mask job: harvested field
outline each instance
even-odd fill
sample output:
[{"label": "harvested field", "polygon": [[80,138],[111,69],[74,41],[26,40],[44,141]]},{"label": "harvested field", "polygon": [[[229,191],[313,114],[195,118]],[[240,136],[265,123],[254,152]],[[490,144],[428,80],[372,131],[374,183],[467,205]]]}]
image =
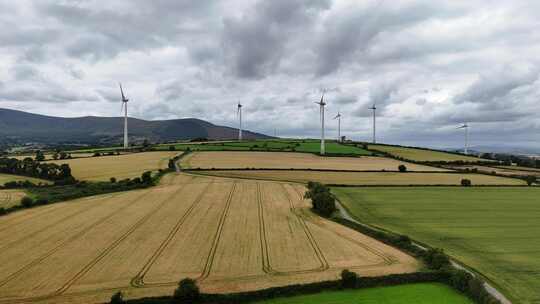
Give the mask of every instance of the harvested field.
[{"label": "harvested field", "polygon": [[232,152],[197,152],[189,154],[183,158],[181,164],[182,168],[197,168],[206,169],[217,168],[224,169],[245,168],[268,169],[308,169],[331,170],[370,171],[378,171],[382,170],[391,171],[398,171],[398,166],[404,164],[409,171],[450,171],[443,169],[433,167],[408,163],[388,158],[376,157],[323,157],[312,154],[302,153],[276,152]]},{"label": "harvested field", "polygon": [[18,190],[0,190],[0,208],[9,208],[20,204],[20,200],[27,194],[25,192]]},{"label": "harvested field", "polygon": [[180,152],[168,152],[162,151],[160,152],[152,152],[136,153],[114,156],[107,156],[84,158],[53,161],[59,164],[69,164],[72,170],[72,174],[75,178],[83,180],[100,181],[108,181],[112,176],[118,180],[128,178],[139,177],[144,171],[156,171],[161,168],[166,168],[168,164],[168,160]]},{"label": "harvested field", "polygon": [[465,165],[463,166],[445,166],[446,168],[453,169],[458,169],[465,170],[463,169],[476,170],[482,173],[494,173],[507,176],[527,176],[529,175],[540,176],[540,171],[534,171],[534,169],[528,170],[520,170],[515,167],[493,167],[489,166],[471,165]]},{"label": "harvested field", "polygon": [[490,161],[483,159],[479,158],[465,155],[456,154],[439,151],[421,149],[396,146],[384,145],[369,144],[368,148],[374,150],[388,153],[396,157],[400,157],[404,159],[415,161],[435,162],[442,161],[459,161],[476,162],[481,160],[484,161]]},{"label": "harvested field", "polygon": [[27,180],[33,183],[37,184],[41,183],[46,184],[50,184],[51,182],[49,181],[37,178],[30,177],[18,175],[6,174],[1,174],[0,172],[0,185],[4,185],[6,182],[17,181],[25,181]]},{"label": "harvested field", "polygon": [[410,256],[352,230],[316,216],[307,209],[309,202],[301,198],[305,189],[300,185],[272,182],[252,181],[172,174],[164,177],[160,186],[148,189],[98,196],[21,211],[0,218],[0,236],[3,241],[0,258],[0,303],[95,303],[107,301],[116,290],[122,290],[129,298],[147,296],[170,295],[180,279],[188,276],[196,279],[204,292],[229,292],[337,278],[343,268],[353,269],[364,276],[416,271],[420,265]]},{"label": "harvested field", "polygon": [[210,170],[206,171],[195,171],[200,174],[227,177],[253,179],[294,182],[306,183],[309,181],[314,181],[326,184],[355,185],[460,185],[462,179],[466,178],[471,180],[473,185],[526,185],[525,181],[517,179],[478,174],[444,173],[419,173],[411,172],[407,173],[391,172],[338,172],[308,171],[294,170],[296,171],[278,170],[223,170],[217,171]]}]

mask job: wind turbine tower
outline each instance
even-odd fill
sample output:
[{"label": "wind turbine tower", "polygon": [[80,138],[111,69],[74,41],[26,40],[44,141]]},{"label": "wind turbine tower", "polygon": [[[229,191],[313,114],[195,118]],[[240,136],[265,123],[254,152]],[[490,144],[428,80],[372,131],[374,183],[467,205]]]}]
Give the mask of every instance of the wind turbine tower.
[{"label": "wind turbine tower", "polygon": [[461,126],[457,128],[460,129],[465,129],[465,141],[464,154],[468,154],[469,138],[469,125],[466,123],[465,123]]},{"label": "wind turbine tower", "polygon": [[124,137],[123,144],[125,150],[129,147],[128,138],[128,123],[127,104],[129,100],[129,99],[125,97],[122,87],[121,83],[119,83],[121,94],[122,104],[121,109],[124,109]]},{"label": "wind turbine tower", "polygon": [[341,142],[341,135],[340,130],[341,120],[341,116],[342,116],[338,111],[338,114],[334,117],[334,121],[336,119],[338,119],[338,142]]},{"label": "wind turbine tower", "polygon": [[324,120],[324,116],[325,108],[324,108],[326,104],[324,101],[324,94],[323,92],[320,102],[316,102],[314,103],[319,104],[320,108],[321,131],[321,140],[320,155],[325,155],[325,137]]},{"label": "wind turbine tower", "polygon": [[373,111],[373,138],[372,140],[375,145],[376,141],[376,107],[374,103],[373,105],[370,109]]},{"label": "wind turbine tower", "polygon": [[239,119],[239,127],[238,140],[241,141],[242,141],[242,103],[241,105],[239,101],[237,107],[237,115]]}]

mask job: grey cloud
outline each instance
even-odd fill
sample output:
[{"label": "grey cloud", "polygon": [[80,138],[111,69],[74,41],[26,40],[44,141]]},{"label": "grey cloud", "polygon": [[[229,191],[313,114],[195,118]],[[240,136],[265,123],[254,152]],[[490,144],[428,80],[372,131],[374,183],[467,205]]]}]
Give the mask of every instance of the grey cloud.
[{"label": "grey cloud", "polygon": [[287,43],[293,36],[302,34],[302,28],[310,25],[319,11],[329,7],[328,1],[287,0],[277,0],[275,1],[259,1],[252,10],[245,13],[240,19],[230,18],[224,20],[224,28],[222,38],[226,58],[231,64],[230,68],[234,74],[242,78],[252,78],[259,79],[276,70],[280,63],[281,57],[285,55]]}]

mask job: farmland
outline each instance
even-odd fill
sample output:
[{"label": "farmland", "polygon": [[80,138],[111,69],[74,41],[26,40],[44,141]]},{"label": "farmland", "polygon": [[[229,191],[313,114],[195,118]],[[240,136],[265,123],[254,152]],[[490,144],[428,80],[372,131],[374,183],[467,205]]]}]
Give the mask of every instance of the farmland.
[{"label": "farmland", "polygon": [[409,171],[449,171],[434,167],[419,165],[399,161],[387,158],[364,156],[366,157],[323,157],[312,154],[284,152],[194,152],[183,158],[181,164],[183,168],[199,168],[204,169],[219,168],[223,169],[244,168],[294,169],[311,169],[365,171],[378,171],[382,170],[391,171],[397,171],[399,165],[405,165]]},{"label": "farmland", "polygon": [[444,152],[440,151],[429,150],[396,146],[369,144],[368,149],[384,152],[394,156],[402,158],[408,160],[425,162],[452,161],[461,161],[476,162],[482,159],[475,157]]},{"label": "farmland", "polygon": [[185,277],[197,278],[202,290],[208,292],[226,292],[257,289],[275,286],[337,278],[342,269],[349,268],[365,276],[416,271],[420,265],[410,256],[352,230],[314,215],[308,210],[309,202],[303,199],[304,186],[284,183],[227,179],[180,174],[169,174],[164,177],[159,186],[147,189],[97,196],[20,211],[0,218],[0,237],[3,241],[0,258],[0,303],[39,302],[107,302],[114,290],[123,290],[128,297],[170,294],[179,280]]},{"label": "farmland", "polygon": [[25,192],[17,190],[0,190],[0,208],[9,208],[17,205],[21,202],[20,201],[26,194]]},{"label": "farmland", "polygon": [[447,188],[443,187],[385,188],[383,192],[378,188],[338,188],[331,189],[351,212],[355,216],[363,222],[408,235],[415,239],[433,246],[444,248],[447,253],[479,271],[496,284],[515,303],[536,303],[540,296],[540,276],[540,221],[539,188],[511,187],[487,188]]},{"label": "farmland", "polygon": [[472,304],[473,302],[464,296],[457,293],[446,285],[431,283],[423,283],[419,284],[415,284],[387,287],[382,287],[366,289],[324,292],[310,295],[280,298],[258,302],[258,304],[302,304],[306,303],[315,304],[329,304],[327,303],[352,304],[364,303],[371,304],[408,304],[412,303],[419,304]]},{"label": "farmland", "polygon": [[[319,153],[320,147],[320,142],[316,140],[286,140],[259,140],[236,142],[216,142],[194,143],[186,143],[172,145],[179,150],[184,150],[188,148],[194,151],[263,151],[286,152],[296,152]],[[359,147],[341,144],[336,142],[328,141],[326,144],[326,153],[331,154],[362,155],[371,155],[372,153]],[[168,150],[170,145],[163,145],[158,147],[159,149]]]},{"label": "farmland", "polygon": [[131,178],[139,176],[145,171],[156,171],[161,168],[166,168],[171,157],[175,156],[178,152],[164,152],[154,152],[136,153],[120,155],[83,158],[53,161],[59,164],[69,164],[71,168],[73,176],[77,179],[95,181],[106,181],[113,177],[117,179]]},{"label": "farmland", "polygon": [[17,181],[23,181],[27,180],[31,182],[37,184],[42,183],[46,184],[51,182],[45,180],[36,178],[18,175],[6,174],[1,174],[0,172],[0,185],[4,185],[6,182]]},{"label": "farmland", "polygon": [[419,173],[411,172],[407,173],[391,172],[339,172],[307,171],[296,170],[292,171],[282,170],[222,170],[218,171],[209,170],[205,171],[197,171],[197,173],[208,175],[227,177],[254,179],[307,183],[309,181],[314,181],[326,184],[355,185],[460,185],[462,178],[470,179],[473,185],[525,185],[525,181],[517,179],[477,174],[437,173]]},{"label": "farmland", "polygon": [[462,169],[477,170],[478,172],[489,173],[495,173],[500,175],[511,176],[525,176],[529,175],[540,176],[540,171],[534,171],[534,169],[516,169],[516,167],[491,166],[471,165],[464,165],[460,166],[456,165],[455,166],[449,165],[445,168],[454,169],[459,169],[464,170]]}]

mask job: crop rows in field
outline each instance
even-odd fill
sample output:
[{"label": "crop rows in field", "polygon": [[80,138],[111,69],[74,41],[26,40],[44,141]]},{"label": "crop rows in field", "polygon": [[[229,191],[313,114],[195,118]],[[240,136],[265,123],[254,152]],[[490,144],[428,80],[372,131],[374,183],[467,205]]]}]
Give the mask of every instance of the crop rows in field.
[{"label": "crop rows in field", "polygon": [[476,162],[481,160],[484,161],[488,161],[490,160],[481,159],[476,157],[459,154],[450,153],[442,151],[397,146],[375,144],[371,144],[367,147],[371,150],[373,150],[387,153],[393,156],[402,158],[407,160],[423,162],[438,162],[443,161],[450,162],[457,161]]},{"label": "crop rows in field", "polygon": [[15,190],[0,190],[0,208],[9,208],[20,204],[21,199],[26,195],[23,191]]},{"label": "crop rows in field", "polygon": [[398,171],[399,165],[406,165],[408,171],[429,171],[442,172],[450,170],[433,167],[408,163],[388,158],[376,157],[321,157],[313,154],[282,152],[196,152],[190,154],[183,158],[181,164],[183,168],[194,168],[209,169],[213,168],[226,169],[244,168],[275,169],[307,169],[330,170],[369,171]]},{"label": "crop rows in field", "polygon": [[0,235],[4,244],[0,258],[0,303],[41,302],[93,302],[106,301],[114,291],[121,289],[131,296],[170,294],[179,280],[185,277],[196,278],[203,290],[217,292],[249,290],[286,284],[335,278],[342,268],[354,269],[363,275],[377,275],[401,272],[415,271],[419,265],[414,259],[392,248],[349,229],[313,215],[307,208],[308,202],[302,199],[303,186],[290,184],[172,175],[156,188],[88,198],[75,202],[61,203],[19,212],[0,218]]}]

